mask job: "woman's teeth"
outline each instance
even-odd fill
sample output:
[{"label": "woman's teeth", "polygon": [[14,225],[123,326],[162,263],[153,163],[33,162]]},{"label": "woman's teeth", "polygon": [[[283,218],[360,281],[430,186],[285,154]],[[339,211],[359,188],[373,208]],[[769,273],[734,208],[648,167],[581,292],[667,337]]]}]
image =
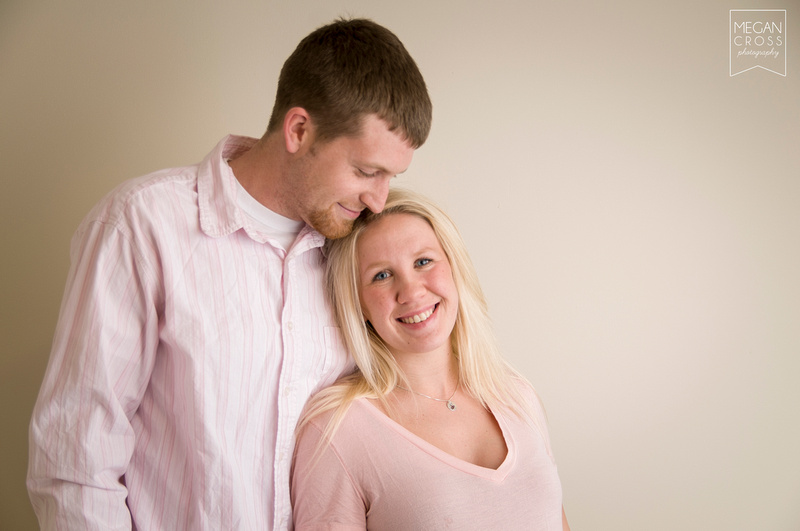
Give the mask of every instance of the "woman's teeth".
[{"label": "woman's teeth", "polygon": [[431,316],[434,311],[435,307],[427,311],[409,318],[403,318],[399,320],[406,324],[411,324],[418,323],[422,322],[426,320]]}]

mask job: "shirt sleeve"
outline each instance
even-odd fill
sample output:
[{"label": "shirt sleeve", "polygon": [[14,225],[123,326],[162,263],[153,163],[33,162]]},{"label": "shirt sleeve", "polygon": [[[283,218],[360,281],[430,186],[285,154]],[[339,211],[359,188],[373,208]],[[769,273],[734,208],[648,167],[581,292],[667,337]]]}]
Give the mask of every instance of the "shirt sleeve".
[{"label": "shirt sleeve", "polygon": [[355,485],[353,477],[334,446],[323,441],[323,436],[318,427],[310,423],[300,434],[297,442],[291,480],[291,493],[293,509],[294,530],[299,531],[334,530],[366,530],[366,506]]},{"label": "shirt sleeve", "polygon": [[142,255],[137,251],[132,234],[115,225],[95,221],[84,224],[73,239],[72,262],[48,366],[31,421],[29,436],[28,490],[42,529],[131,529],[131,519],[126,504],[127,491],[122,479],[131,459],[135,439],[130,420],[139,406],[152,370],[158,339],[158,318],[155,298],[152,294],[153,276],[143,265]]}]

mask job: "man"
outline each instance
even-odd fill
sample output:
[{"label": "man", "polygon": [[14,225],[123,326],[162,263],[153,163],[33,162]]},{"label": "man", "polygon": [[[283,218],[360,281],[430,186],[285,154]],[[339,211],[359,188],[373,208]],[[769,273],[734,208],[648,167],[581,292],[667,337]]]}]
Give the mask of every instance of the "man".
[{"label": "man", "polygon": [[28,486],[42,529],[286,529],[292,524],[288,485],[296,422],[308,395],[332,382],[352,365],[341,345],[322,284],[323,239],[345,236],[362,209],[382,210],[391,178],[407,169],[415,149],[425,141],[430,127],[431,105],[421,73],[399,40],[390,31],[368,20],[340,20],[317,30],[303,40],[282,68],[273,114],[261,140],[228,136],[199,165],[161,171],[123,184],[94,208],[73,236],[72,263],[50,360],[31,423]]}]

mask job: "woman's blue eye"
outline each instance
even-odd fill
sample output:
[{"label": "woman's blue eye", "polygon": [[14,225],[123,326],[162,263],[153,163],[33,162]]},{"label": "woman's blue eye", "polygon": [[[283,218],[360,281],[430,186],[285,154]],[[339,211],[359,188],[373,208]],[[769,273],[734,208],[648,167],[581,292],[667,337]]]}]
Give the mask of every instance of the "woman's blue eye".
[{"label": "woman's blue eye", "polygon": [[384,280],[389,277],[389,273],[387,271],[383,271],[381,272],[380,272],[374,276],[373,280],[377,281]]},{"label": "woman's blue eye", "polygon": [[424,266],[432,262],[432,260],[427,258],[422,258],[415,261],[415,266],[420,267]]}]

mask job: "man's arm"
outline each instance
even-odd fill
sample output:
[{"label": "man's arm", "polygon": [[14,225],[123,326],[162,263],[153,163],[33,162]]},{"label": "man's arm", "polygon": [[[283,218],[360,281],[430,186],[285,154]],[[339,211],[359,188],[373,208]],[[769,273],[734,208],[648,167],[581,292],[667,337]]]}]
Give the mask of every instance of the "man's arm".
[{"label": "man's arm", "polygon": [[122,480],[133,453],[134,434],[130,421],[140,402],[151,373],[158,339],[158,320],[156,302],[146,286],[153,284],[153,274],[145,267],[128,234],[109,224],[93,222],[83,225],[73,242],[72,263],[49,363],[34,411],[30,427],[28,482],[29,493],[42,529],[131,529],[131,518],[126,504],[127,490]]}]

